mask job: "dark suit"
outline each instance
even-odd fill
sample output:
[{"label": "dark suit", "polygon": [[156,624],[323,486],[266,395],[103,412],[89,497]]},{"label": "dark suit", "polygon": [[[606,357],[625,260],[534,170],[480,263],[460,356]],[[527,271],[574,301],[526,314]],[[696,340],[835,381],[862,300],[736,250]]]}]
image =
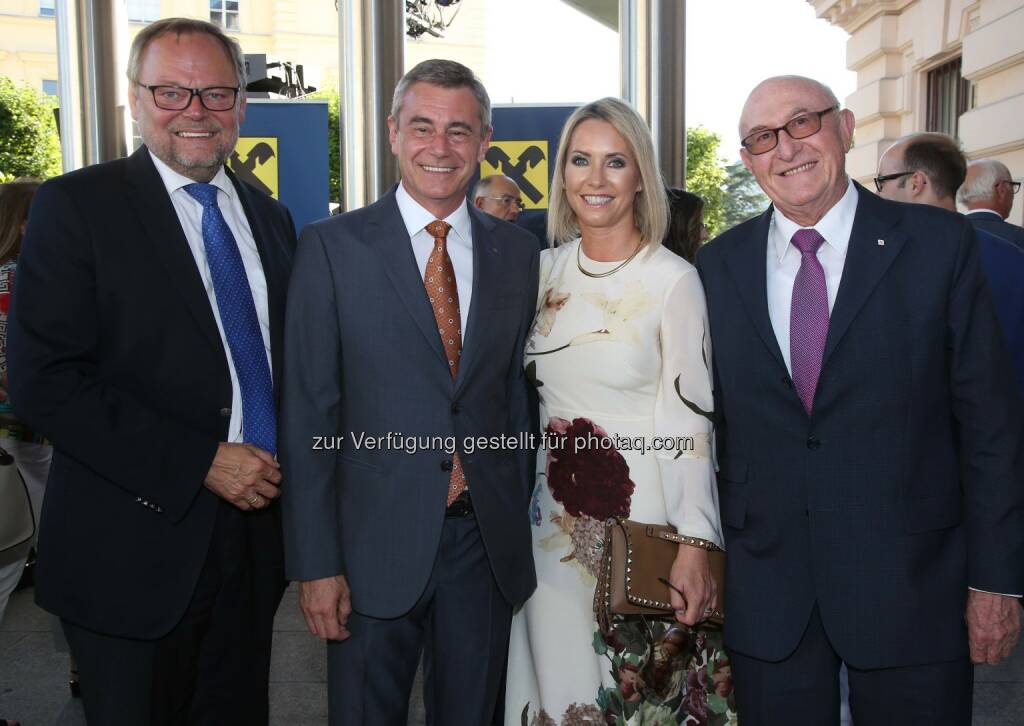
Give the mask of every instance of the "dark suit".
[{"label": "dark suit", "polygon": [[994,305],[1013,365],[1019,393],[1024,397],[1024,250],[1016,247],[1004,239],[976,227],[982,267],[992,295]]},{"label": "dark suit", "polygon": [[[245,697],[266,721],[266,684],[272,619],[284,585],[278,506],[243,515],[202,485],[220,442],[227,439],[232,390],[226,355],[204,285],[169,196],[145,147],[128,158],[86,168],[46,182],[35,197],[21,255],[9,336],[11,394],[23,419],[54,442],[55,451],[41,522],[36,589],[37,603],[70,624],[105,636],[151,642],[179,627],[200,581],[216,533],[227,527],[253,545],[238,555],[252,561],[253,631],[245,644],[229,644],[250,658],[241,673],[258,679],[246,686]],[[289,213],[280,204],[233,179],[258,247],[267,284],[274,380],[279,380],[286,287],[295,240]],[[235,707],[231,692],[221,694],[225,707]],[[83,687],[88,700],[90,684],[83,669]]]},{"label": "dark suit", "polygon": [[[409,690],[423,644],[427,652],[427,703],[437,723],[480,725],[494,706],[504,660],[512,605],[523,602],[535,587],[528,518],[529,451],[513,448],[464,449],[464,437],[515,435],[531,430],[528,394],[522,366],[524,341],[533,317],[538,280],[538,245],[529,233],[469,207],[473,244],[473,288],[458,377],[453,381],[409,238],[392,191],[369,207],[312,224],[302,232],[292,279],[288,311],[282,458],[286,478],[295,484],[283,491],[286,567],[290,579],[309,580],[344,574],[352,590],[351,639],[329,645],[330,723],[404,724]],[[435,445],[409,452],[355,446],[351,436],[383,437],[390,432],[419,437],[455,437],[465,471],[476,518],[447,519],[445,504],[452,454]],[[446,582],[477,584],[485,589],[450,602]],[[317,436],[345,437],[338,450],[311,451]],[[349,688],[350,679],[358,677],[365,687]]]},{"label": "dark suit", "polygon": [[971,213],[967,215],[976,229],[981,229],[1004,239],[1023,249],[1024,249],[1024,228],[1008,222],[994,212],[985,211]]},{"label": "dark suit", "polygon": [[[931,207],[886,202],[858,186],[859,199],[841,282],[831,317],[821,373],[811,415],[805,414],[784,362],[769,316],[766,298],[766,248],[772,209],[724,233],[702,250],[697,260],[707,294],[714,353],[720,504],[728,555],[726,645],[739,654],[773,663],[791,657],[810,625],[827,636],[828,646],[854,669],[884,669],[950,661],[968,669],[964,609],[968,586],[997,593],[1024,593],[1024,466],[1019,411],[1008,394],[1013,376],[982,272],[973,229],[962,216]],[[893,708],[911,699],[919,685],[888,694]],[[873,715],[854,703],[854,720],[869,724]],[[783,693],[750,693],[750,699],[787,698]],[[743,687],[742,669],[737,667],[737,694]],[[750,714],[755,723],[774,723]],[[942,722],[961,723],[955,714]]]}]

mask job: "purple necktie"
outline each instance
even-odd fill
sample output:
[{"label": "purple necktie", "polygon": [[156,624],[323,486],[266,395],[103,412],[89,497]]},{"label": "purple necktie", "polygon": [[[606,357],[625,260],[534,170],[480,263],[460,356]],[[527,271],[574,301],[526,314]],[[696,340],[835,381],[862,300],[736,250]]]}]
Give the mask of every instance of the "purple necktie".
[{"label": "purple necktie", "polygon": [[816,253],[825,240],[815,229],[800,229],[793,236],[791,242],[802,253],[801,264],[794,282],[791,304],[790,325],[790,345],[792,376],[795,388],[806,412],[810,415],[821,370],[829,322],[828,299],[824,271]]}]

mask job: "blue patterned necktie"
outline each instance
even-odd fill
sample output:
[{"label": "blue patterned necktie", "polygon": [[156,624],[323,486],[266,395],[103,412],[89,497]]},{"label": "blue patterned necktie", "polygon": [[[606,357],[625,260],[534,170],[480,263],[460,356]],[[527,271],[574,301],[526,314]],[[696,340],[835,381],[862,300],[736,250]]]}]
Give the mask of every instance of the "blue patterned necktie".
[{"label": "blue patterned necktie", "polygon": [[202,221],[202,233],[219,313],[240,387],[242,406],[243,440],[276,455],[276,423],[271,376],[265,348],[249,283],[236,241],[217,204],[217,186],[203,183],[193,183],[184,187],[185,191],[203,206]]}]

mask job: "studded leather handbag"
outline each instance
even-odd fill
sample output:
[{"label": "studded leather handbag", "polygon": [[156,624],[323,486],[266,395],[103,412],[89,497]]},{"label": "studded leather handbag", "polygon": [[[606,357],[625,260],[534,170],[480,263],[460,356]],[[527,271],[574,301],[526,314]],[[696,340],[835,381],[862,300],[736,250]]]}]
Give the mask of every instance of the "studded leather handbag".
[{"label": "studded leather handbag", "polygon": [[609,633],[612,615],[638,615],[654,617],[675,618],[671,602],[671,589],[668,577],[680,543],[708,549],[711,574],[717,586],[717,607],[696,625],[700,628],[711,629],[720,628],[724,620],[724,596],[725,552],[711,542],[677,533],[672,525],[643,523],[625,519],[613,518],[606,522],[602,558],[593,606],[596,619],[603,633]]}]

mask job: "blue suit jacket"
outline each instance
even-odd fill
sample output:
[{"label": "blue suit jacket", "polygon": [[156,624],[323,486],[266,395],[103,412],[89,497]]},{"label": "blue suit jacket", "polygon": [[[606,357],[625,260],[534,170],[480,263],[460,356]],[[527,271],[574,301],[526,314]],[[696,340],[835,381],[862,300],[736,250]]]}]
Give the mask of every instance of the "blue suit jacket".
[{"label": "blue suit jacket", "polygon": [[[413,606],[428,582],[440,541],[452,453],[437,444],[405,451],[387,447],[387,434],[455,440],[465,469],[481,534],[497,584],[508,603],[520,603],[533,591],[535,580],[527,510],[533,472],[527,450],[490,445],[468,452],[465,438],[512,436],[532,431],[528,386],[523,371],[523,347],[536,307],[539,254],[536,240],[528,232],[469,207],[473,228],[473,291],[458,378],[452,380],[430,304],[393,191],[371,206],[308,225],[300,237],[288,300],[281,459],[291,485],[282,491],[287,575],[292,579],[307,580],[345,574],[351,586],[354,610],[377,618],[399,617]],[[317,436],[342,437],[339,448],[312,451]],[[384,437],[385,448],[358,447],[352,436]]]},{"label": "blue suit jacket", "polygon": [[832,645],[847,662],[864,669],[944,661],[967,655],[963,614],[968,586],[1003,593],[1024,593],[1024,464],[1020,410],[1009,394],[1013,375],[982,271],[973,227],[960,215],[936,208],[885,201],[857,186],[859,198],[842,279],[831,317],[821,375],[811,416],[804,412],[785,366],[767,309],[766,248],[772,209],[724,233],[700,251],[697,263],[707,295],[714,354],[720,505],[728,554],[726,646],[765,660],[781,660],[795,649],[816,603]]},{"label": "blue suit jacket", "polygon": [[1024,250],[1016,247],[1007,241],[980,228],[976,228],[982,265],[993,299],[995,307],[1012,361],[1018,386],[1018,392],[1024,401]]},{"label": "blue suit jacket", "polygon": [[994,212],[978,212],[966,215],[976,229],[983,230],[1002,238],[1024,250],[1024,228],[1007,222]]}]

